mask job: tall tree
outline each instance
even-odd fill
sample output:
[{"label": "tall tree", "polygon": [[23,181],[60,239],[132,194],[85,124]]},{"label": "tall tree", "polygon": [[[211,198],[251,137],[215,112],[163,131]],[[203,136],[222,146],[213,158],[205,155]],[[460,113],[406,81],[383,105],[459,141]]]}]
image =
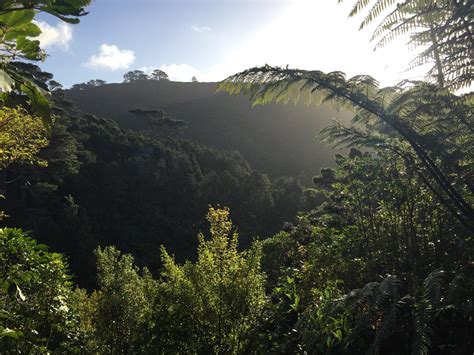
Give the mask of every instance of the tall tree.
[{"label": "tall tree", "polygon": [[[97,260],[99,290],[97,296],[97,316],[96,320],[98,345],[100,351],[116,353],[141,353],[146,352],[147,341],[143,339],[145,334],[150,333],[152,327],[152,309],[156,292],[155,281],[151,278],[151,274],[145,268],[141,274],[135,264],[132,255],[122,255],[115,247],[108,247],[103,249],[99,248],[95,252]],[[146,338],[151,339],[151,334]]]},{"label": "tall tree", "polygon": [[102,86],[106,84],[106,81],[99,79],[94,79],[87,82],[86,85],[93,87],[97,87]]},{"label": "tall tree", "polygon": [[156,81],[165,80],[169,80],[169,76],[163,71],[159,69],[155,69],[150,75],[150,79],[153,80],[158,80]]},{"label": "tall tree", "polygon": [[129,83],[139,81],[143,81],[148,80],[148,77],[143,71],[139,70],[132,70],[134,71],[130,71],[124,74],[124,81],[125,83]]},{"label": "tall tree", "polygon": [[40,119],[29,114],[21,107],[17,109],[4,107],[0,111],[0,171],[8,167],[11,162],[27,162],[38,163],[42,165],[46,165],[46,162],[37,157],[38,152],[48,144],[46,137],[46,131]]}]

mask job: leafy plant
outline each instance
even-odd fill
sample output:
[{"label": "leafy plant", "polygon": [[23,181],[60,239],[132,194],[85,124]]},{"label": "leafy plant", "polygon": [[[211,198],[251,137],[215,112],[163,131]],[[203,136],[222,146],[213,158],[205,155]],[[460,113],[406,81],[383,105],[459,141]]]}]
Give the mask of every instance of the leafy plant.
[{"label": "leafy plant", "polygon": [[23,61],[45,61],[46,53],[40,48],[40,42],[36,39],[42,32],[34,20],[39,12],[45,12],[71,24],[79,23],[79,17],[87,14],[84,9],[91,0],[45,0],[37,1],[15,0],[5,0],[0,3],[0,89],[2,101],[6,101],[11,91],[28,95],[29,102],[36,114],[42,117],[47,125],[51,124],[49,104],[47,99],[48,87],[39,79],[35,75]]},{"label": "leafy plant", "polygon": [[108,247],[103,249],[99,248],[96,251],[97,260],[99,289],[96,295],[97,311],[95,320],[96,336],[99,350],[107,352],[144,352],[150,344],[151,336],[147,336],[153,327],[152,318],[152,312],[156,290],[155,283],[147,269],[143,269],[143,274],[139,275],[139,270],[134,264],[133,256],[126,254],[122,255],[115,247]]},{"label": "leafy plant", "polygon": [[40,119],[32,116],[20,107],[16,109],[4,107],[0,112],[0,170],[5,169],[11,162],[29,162],[44,166],[47,162],[38,157],[38,152],[48,144],[47,135],[46,131]]},{"label": "leafy plant", "polygon": [[210,208],[206,218],[210,224],[210,239],[206,240],[203,234],[199,234],[198,259],[196,263],[187,262],[183,265],[177,265],[174,259],[162,248],[163,271],[159,290],[161,303],[158,307],[157,323],[161,329],[159,343],[162,351],[196,352],[237,353],[245,349],[249,341],[248,337],[261,312],[264,302],[264,276],[260,270],[260,248],[257,244],[250,250],[243,252],[237,252],[237,233],[232,231],[232,223],[229,218],[229,209]]},{"label": "leafy plant", "polygon": [[[406,159],[408,167],[421,176],[425,183],[469,230],[474,231],[472,223],[474,213],[471,204],[472,194],[468,191],[463,191],[465,174],[470,174],[463,168],[464,162],[463,155],[459,155],[459,164],[449,158],[454,158],[455,154],[445,153],[436,149],[443,145],[443,137],[456,135],[454,139],[455,149],[472,149],[472,144],[467,144],[472,138],[472,108],[470,95],[457,97],[437,87],[422,83],[405,89],[400,87],[379,89],[376,80],[368,76],[356,76],[347,80],[342,72],[325,73],[318,71],[309,71],[266,66],[258,68],[253,68],[231,76],[220,84],[220,88],[232,94],[242,93],[249,95],[254,104],[265,104],[273,101],[286,103],[290,100],[312,102],[330,101],[340,106],[346,106],[357,111],[352,122],[375,128],[375,133],[362,131],[337,125],[322,131],[323,137],[336,140],[340,144],[367,146],[384,150],[391,149]],[[384,129],[391,131],[390,139],[376,134]]]},{"label": "leafy plant", "polygon": [[2,228],[0,232],[0,305],[0,348],[18,352],[33,352],[37,353],[55,350],[64,351],[73,344],[76,336],[76,323],[73,313],[69,307],[68,302],[71,290],[71,283],[63,257],[59,254],[47,252],[47,248],[28,237],[19,229]]}]

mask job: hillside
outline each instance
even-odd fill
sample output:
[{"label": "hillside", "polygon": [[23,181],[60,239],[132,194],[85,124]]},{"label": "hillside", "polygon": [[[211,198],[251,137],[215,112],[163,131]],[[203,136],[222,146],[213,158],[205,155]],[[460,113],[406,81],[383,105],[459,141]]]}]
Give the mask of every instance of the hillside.
[{"label": "hillside", "polygon": [[81,90],[70,90],[66,93],[79,107],[83,113],[88,113],[113,119],[125,128],[138,129],[146,128],[146,122],[129,113],[130,109],[143,108],[163,109],[174,118],[187,121],[189,126],[184,133],[184,137],[214,148],[240,151],[244,158],[248,160],[253,168],[269,174],[271,177],[300,175],[306,182],[322,168],[334,164],[334,151],[316,141],[315,136],[321,128],[331,123],[332,119],[341,115],[327,106],[283,105],[271,105],[252,107],[247,98],[229,96],[227,93],[215,93],[216,83],[190,83],[163,81],[142,81],[133,83],[109,84],[99,87],[92,87]]}]

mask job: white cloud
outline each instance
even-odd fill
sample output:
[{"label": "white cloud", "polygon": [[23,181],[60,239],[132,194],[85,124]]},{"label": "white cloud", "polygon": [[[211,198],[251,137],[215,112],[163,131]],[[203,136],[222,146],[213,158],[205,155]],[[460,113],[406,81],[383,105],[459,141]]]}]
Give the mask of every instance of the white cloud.
[{"label": "white cloud", "polygon": [[34,39],[40,40],[41,47],[45,48],[50,47],[57,47],[61,49],[66,51],[69,49],[69,45],[72,39],[72,35],[73,31],[71,25],[64,23],[58,23],[55,27],[43,21],[35,21],[36,25],[40,28],[42,32],[39,36]]},{"label": "white cloud", "polygon": [[201,76],[199,71],[193,67],[187,64],[172,64],[170,65],[162,65],[159,69],[167,73],[171,81],[180,81],[187,82],[191,81],[192,77],[195,76],[199,81]]},{"label": "white cloud", "polygon": [[192,30],[196,32],[202,33],[206,32],[210,32],[211,30],[211,28],[207,26],[191,26]]},{"label": "white cloud", "polygon": [[133,51],[118,48],[116,45],[102,44],[99,48],[99,53],[91,56],[88,62],[85,63],[85,66],[93,68],[104,68],[112,70],[123,69],[128,69],[131,64],[135,61],[135,55]]}]

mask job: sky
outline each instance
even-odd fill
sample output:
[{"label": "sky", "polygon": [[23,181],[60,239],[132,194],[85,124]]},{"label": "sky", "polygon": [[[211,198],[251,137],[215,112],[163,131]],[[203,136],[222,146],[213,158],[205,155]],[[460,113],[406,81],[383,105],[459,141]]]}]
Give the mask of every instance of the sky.
[{"label": "sky", "polygon": [[358,30],[361,17],[347,18],[354,1],[346,0],[340,5],[337,0],[96,0],[88,7],[89,15],[82,17],[79,25],[68,25],[51,16],[42,14],[37,21],[43,31],[40,40],[49,57],[40,66],[45,70],[54,74],[56,80],[66,87],[93,79],[101,79],[107,82],[122,82],[124,72],[137,69],[149,72],[156,68],[164,70],[173,81],[190,81],[194,75],[199,81],[219,81],[235,73],[248,68],[265,64],[287,66],[294,68],[328,71],[343,71],[348,75],[367,74],[372,75],[384,85],[392,85],[405,78],[420,79],[423,71],[404,73],[407,64],[414,55],[401,40],[381,50],[373,51],[374,43],[370,43],[371,29]]}]

